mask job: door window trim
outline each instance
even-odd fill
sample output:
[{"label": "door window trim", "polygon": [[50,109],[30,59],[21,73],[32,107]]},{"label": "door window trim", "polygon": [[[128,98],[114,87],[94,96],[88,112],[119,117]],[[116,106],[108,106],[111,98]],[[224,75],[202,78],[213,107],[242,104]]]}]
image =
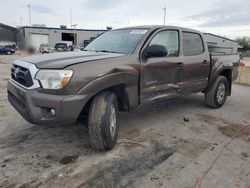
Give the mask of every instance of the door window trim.
[{"label": "door window trim", "polygon": [[[175,58],[180,57],[180,50],[181,48],[180,43],[181,45],[180,40],[181,40],[180,35],[180,31],[177,29],[164,29],[160,30],[157,30],[149,39],[146,44],[146,47],[142,48],[144,49],[148,48],[150,43],[154,38],[155,36],[161,32],[168,31],[176,31],[178,35],[178,55],[176,56],[171,56],[167,57],[169,56],[164,57],[160,57],[161,58]],[[149,59],[160,58],[158,57],[152,57],[152,58]]]}]

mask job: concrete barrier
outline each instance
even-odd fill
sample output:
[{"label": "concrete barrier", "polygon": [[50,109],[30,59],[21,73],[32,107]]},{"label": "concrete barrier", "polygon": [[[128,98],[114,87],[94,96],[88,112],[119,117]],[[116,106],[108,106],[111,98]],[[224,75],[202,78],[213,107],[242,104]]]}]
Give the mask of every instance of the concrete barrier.
[{"label": "concrete barrier", "polygon": [[250,87],[250,66],[240,66],[239,69],[239,74],[235,82],[234,83],[246,85],[249,85]]}]

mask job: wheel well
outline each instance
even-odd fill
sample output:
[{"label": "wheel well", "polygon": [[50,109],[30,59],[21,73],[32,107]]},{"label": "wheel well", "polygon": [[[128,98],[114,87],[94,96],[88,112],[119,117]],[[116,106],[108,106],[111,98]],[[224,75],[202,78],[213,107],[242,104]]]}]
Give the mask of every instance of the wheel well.
[{"label": "wheel well", "polygon": [[129,101],[127,93],[125,88],[125,84],[121,84],[119,85],[113,86],[100,91],[95,95],[91,98],[89,100],[83,108],[78,118],[78,121],[85,122],[88,118],[90,106],[92,101],[97,94],[104,91],[110,91],[114,93],[115,93],[116,96],[118,101],[118,106],[120,111],[129,111]]},{"label": "wheel well", "polygon": [[220,73],[221,76],[225,76],[227,79],[229,83],[229,97],[231,95],[231,91],[232,81],[232,70],[228,69],[229,70],[225,70]]},{"label": "wheel well", "polygon": [[125,88],[125,84],[120,84],[122,85],[117,85],[106,89],[102,91],[110,91],[115,93],[117,97],[119,110],[122,111],[128,111],[129,109],[129,101],[127,93]]}]

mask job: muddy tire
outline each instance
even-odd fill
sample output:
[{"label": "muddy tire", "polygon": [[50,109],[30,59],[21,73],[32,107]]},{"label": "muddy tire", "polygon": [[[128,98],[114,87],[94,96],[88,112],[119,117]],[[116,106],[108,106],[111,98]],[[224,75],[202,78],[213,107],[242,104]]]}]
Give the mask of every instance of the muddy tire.
[{"label": "muddy tire", "polygon": [[116,145],[118,133],[118,115],[119,111],[118,109],[117,98],[115,94],[111,92],[107,91],[100,93],[96,95],[91,104],[89,113],[88,130],[90,139],[90,143],[93,149],[95,149],[99,151],[105,151],[110,150]]},{"label": "muddy tire", "polygon": [[205,94],[205,103],[208,107],[215,108],[219,108],[224,105],[225,102],[227,98],[229,91],[229,83],[226,77],[222,76],[219,76],[214,82],[213,84]]}]

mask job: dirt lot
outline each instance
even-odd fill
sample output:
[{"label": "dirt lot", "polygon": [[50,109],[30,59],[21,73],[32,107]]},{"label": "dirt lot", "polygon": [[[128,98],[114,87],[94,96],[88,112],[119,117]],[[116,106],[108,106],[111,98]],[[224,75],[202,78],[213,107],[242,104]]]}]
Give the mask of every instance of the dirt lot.
[{"label": "dirt lot", "polygon": [[[18,187],[22,188],[31,187],[67,187],[71,188],[78,187],[137,187],[150,188],[154,187],[183,188],[199,187],[199,180],[208,169],[212,167],[205,177],[202,183],[202,188],[250,188],[250,99],[250,87],[237,85],[233,85],[233,93],[223,108],[215,110],[204,107],[202,93],[191,96],[144,106],[129,114],[125,113],[121,114],[119,138],[117,146],[112,151],[104,153],[95,152],[90,147],[86,127],[82,125],[55,126],[38,126],[27,123],[8,103],[6,95],[6,86],[9,75],[10,63],[17,56],[0,56],[0,188],[11,187]],[[220,152],[224,145],[228,143],[238,130],[248,125],[244,132],[231,142],[226,149]],[[223,155],[211,166],[212,162],[219,154]]]}]

